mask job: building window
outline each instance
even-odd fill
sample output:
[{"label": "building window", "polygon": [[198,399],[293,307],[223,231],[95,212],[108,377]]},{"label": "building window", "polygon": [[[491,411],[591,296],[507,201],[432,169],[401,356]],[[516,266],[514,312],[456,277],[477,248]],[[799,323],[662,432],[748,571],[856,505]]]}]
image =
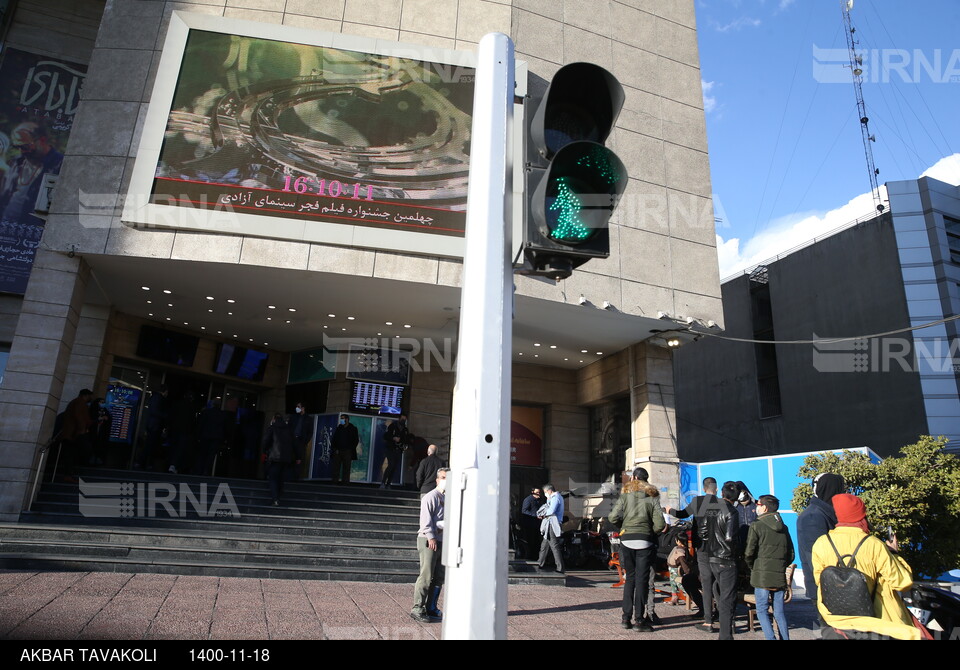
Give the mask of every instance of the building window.
[{"label": "building window", "polygon": [[944,216],[944,225],[947,237],[948,245],[950,252],[950,260],[955,264],[960,265],[960,220]]},{"label": "building window", "polygon": [[[754,345],[757,379],[757,386],[759,406],[759,415],[761,419],[776,417],[782,414],[781,396],[780,392],[776,348],[774,344],[758,344]],[[767,269],[763,266],[751,273],[750,284],[754,340],[775,341],[772,307]]]},{"label": "building window", "polygon": [[8,343],[0,343],[0,385],[2,385],[6,366],[8,361],[11,345]]}]

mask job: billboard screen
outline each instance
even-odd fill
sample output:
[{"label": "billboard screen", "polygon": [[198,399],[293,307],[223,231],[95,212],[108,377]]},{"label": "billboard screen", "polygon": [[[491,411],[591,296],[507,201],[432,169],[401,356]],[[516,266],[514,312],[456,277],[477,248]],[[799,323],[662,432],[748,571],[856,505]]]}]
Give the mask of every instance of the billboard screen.
[{"label": "billboard screen", "polygon": [[[195,229],[455,255],[464,234],[475,70],[472,54],[383,43],[379,41],[176,12],[171,25],[158,78],[123,219],[135,224]],[[445,237],[458,239],[455,245],[425,242]]]}]

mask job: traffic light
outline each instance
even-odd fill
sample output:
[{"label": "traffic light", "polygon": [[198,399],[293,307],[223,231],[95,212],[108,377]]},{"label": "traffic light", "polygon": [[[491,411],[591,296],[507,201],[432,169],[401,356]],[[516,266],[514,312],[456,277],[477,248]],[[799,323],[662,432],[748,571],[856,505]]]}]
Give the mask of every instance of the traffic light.
[{"label": "traffic light", "polygon": [[530,100],[537,108],[527,117],[524,222],[524,251],[528,265],[525,273],[559,279],[568,277],[574,269],[592,258],[609,257],[609,220],[620,196],[626,188],[628,177],[622,161],[609,149],[603,146],[615,123],[624,100],[623,88],[613,75],[599,66],[588,63],[574,63],[562,67],[553,78],[543,98]]}]

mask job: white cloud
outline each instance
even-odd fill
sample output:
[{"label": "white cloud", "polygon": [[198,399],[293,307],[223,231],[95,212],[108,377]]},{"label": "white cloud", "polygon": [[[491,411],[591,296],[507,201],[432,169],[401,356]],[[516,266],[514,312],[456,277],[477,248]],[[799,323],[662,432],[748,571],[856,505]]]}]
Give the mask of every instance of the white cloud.
[{"label": "white cloud", "polygon": [[723,24],[713,21],[713,25],[716,31],[723,33],[734,31],[738,31],[745,27],[759,27],[763,22],[759,19],[755,19],[750,17],[744,16],[728,23]]},{"label": "white cloud", "polygon": [[[874,202],[870,192],[855,198],[843,206],[826,212],[809,212],[782,218],[771,222],[767,229],[743,243],[738,237],[726,240],[718,234],[716,239],[721,278],[726,278],[783,254],[816,238],[824,236],[858,219],[864,219],[874,214]],[[960,154],[955,154],[941,160],[922,174],[953,185],[960,185]],[[887,201],[886,188],[881,185],[880,190],[881,200]]]},{"label": "white cloud", "polygon": [[942,159],[932,167],[923,173],[920,177],[929,177],[953,185],[960,185],[960,153],[959,153]]},{"label": "white cloud", "polygon": [[709,113],[715,110],[717,106],[717,100],[715,96],[711,96],[710,94],[715,85],[715,82],[708,82],[701,80],[705,112]]}]

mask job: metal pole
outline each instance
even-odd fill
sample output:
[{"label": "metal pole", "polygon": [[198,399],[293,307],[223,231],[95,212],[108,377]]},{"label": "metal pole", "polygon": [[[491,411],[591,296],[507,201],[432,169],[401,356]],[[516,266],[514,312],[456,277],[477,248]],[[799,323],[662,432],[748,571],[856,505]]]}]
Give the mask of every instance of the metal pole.
[{"label": "metal pole", "polygon": [[466,234],[456,378],[451,429],[451,472],[448,476],[442,562],[447,567],[443,630],[443,639],[505,639],[507,604],[509,460],[513,289],[511,260],[512,118],[515,79],[513,45],[508,36],[496,32],[482,37],[479,47],[472,132]]}]

